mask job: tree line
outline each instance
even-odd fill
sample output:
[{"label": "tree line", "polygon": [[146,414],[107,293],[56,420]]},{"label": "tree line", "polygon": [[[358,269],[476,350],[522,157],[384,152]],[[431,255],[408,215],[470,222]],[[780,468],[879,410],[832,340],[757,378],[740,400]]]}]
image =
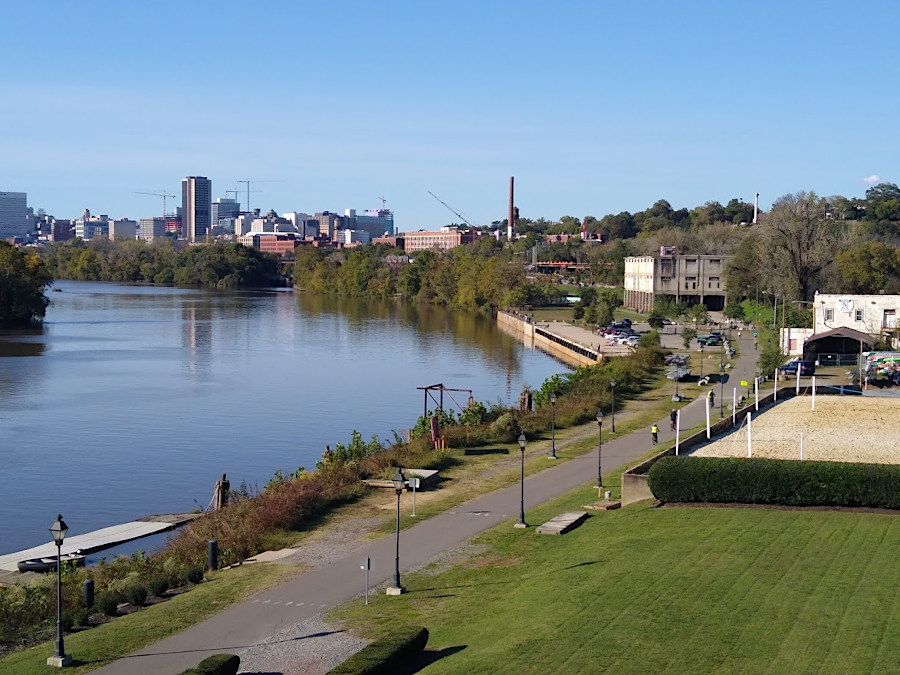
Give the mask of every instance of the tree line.
[{"label": "tree line", "polygon": [[235,243],[222,242],[179,248],[169,238],[146,242],[139,240],[112,241],[107,239],[97,239],[86,242],[81,240],[52,244],[45,248],[42,255],[48,269],[54,278],[87,281],[91,280],[169,284],[188,287],[197,286],[212,288],[260,287],[275,285],[279,281],[278,257]]},{"label": "tree line", "polygon": [[29,250],[16,248],[4,241],[0,241],[0,326],[18,326],[27,325],[44,316],[48,302],[44,294],[46,287],[51,283],[52,277],[40,257]]}]

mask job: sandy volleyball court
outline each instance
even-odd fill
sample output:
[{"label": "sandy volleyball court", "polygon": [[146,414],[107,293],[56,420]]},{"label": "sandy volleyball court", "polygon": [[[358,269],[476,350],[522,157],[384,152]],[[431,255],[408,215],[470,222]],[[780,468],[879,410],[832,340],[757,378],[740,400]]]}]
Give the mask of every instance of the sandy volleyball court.
[{"label": "sandy volleyball court", "polygon": [[[816,411],[811,411],[810,397],[804,396],[780,403],[752,420],[753,457],[799,460],[800,433],[804,438],[804,459],[839,461],[900,464],[900,398],[888,398],[849,396],[816,396]],[[695,456],[730,457],[747,457],[747,429],[744,423],[739,431],[698,449],[691,454]]]}]

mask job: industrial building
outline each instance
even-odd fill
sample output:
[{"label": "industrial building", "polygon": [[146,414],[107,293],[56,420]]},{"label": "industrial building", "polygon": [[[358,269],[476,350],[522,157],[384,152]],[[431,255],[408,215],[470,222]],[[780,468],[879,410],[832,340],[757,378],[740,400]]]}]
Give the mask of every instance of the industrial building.
[{"label": "industrial building", "polygon": [[663,296],[672,301],[691,306],[698,304],[704,305],[710,310],[718,311],[723,310],[728,299],[725,284],[725,270],[730,256],[716,255],[677,255],[673,247],[661,247],[659,255],[649,256],[634,256],[625,258],[624,287],[625,291],[624,306],[643,312],[652,311],[656,296]]},{"label": "industrial building", "polygon": [[474,231],[465,231],[449,228],[437,232],[431,231],[410,232],[403,235],[404,241],[404,249],[406,253],[431,249],[448,250],[464,244],[473,243],[480,235]]}]

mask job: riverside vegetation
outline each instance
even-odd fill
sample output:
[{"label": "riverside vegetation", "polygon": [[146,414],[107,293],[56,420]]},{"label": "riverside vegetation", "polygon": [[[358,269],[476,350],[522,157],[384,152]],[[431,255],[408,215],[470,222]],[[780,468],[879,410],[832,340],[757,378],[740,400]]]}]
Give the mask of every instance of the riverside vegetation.
[{"label": "riverside vegetation", "polygon": [[52,280],[52,276],[46,266],[37,255],[15,247],[0,240],[0,326],[19,326],[28,325],[44,316],[48,302],[43,293]]},{"label": "riverside vegetation", "polygon": [[[221,565],[232,564],[267,549],[270,544],[296,540],[303,531],[329,510],[362,497],[364,490],[360,479],[381,476],[393,467],[444,468],[464,460],[465,448],[512,441],[523,431],[530,440],[546,434],[550,427],[549,392],[556,392],[556,429],[591,421],[599,408],[610,410],[609,379],[615,377],[617,398],[621,403],[651,388],[657,380],[664,353],[657,347],[651,347],[561,376],[550,377],[534,395],[535,411],[520,411],[476,403],[458,417],[449,413],[439,416],[447,450],[435,450],[424,419],[420,419],[409,443],[398,438],[386,449],[376,437],[367,443],[355,431],[349,444],[339,444],[310,473],[301,468],[286,477],[279,472],[261,491],[244,485],[231,493],[228,507],[202,516],[172,536],[164,549],[150,556],[138,553],[85,568],[64,567],[63,580],[64,627],[89,627],[102,621],[101,615],[115,615],[122,601],[139,608],[149,597],[165,597],[169,588],[191,588],[202,580],[207,540],[219,540]],[[55,613],[55,589],[48,579],[35,584],[19,586],[0,592],[0,646],[5,650],[51,637]],[[79,606],[81,581],[92,577],[98,595],[94,609]]]}]

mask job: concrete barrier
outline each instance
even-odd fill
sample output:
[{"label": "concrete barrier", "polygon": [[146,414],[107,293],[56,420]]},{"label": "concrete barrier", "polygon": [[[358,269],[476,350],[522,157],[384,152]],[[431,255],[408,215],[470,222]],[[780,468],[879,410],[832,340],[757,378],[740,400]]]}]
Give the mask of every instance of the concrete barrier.
[{"label": "concrete barrier", "polygon": [[525,314],[516,314],[506,311],[498,311],[497,316],[497,321],[499,325],[521,335],[527,346],[535,345],[555,356],[566,363],[575,366],[594,365],[602,360],[603,356],[601,352],[587,348],[551,331],[547,325],[536,326],[532,321],[525,321]]}]

